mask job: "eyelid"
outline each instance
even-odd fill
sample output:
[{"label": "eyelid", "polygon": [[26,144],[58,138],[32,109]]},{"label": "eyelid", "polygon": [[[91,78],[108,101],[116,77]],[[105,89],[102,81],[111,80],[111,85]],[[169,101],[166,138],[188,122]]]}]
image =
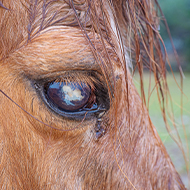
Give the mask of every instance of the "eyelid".
[{"label": "eyelid", "polygon": [[99,82],[98,81],[97,78],[91,76],[90,73],[82,72],[66,72],[64,75],[63,77],[63,75],[58,77],[59,78],[56,78],[54,82],[58,82],[69,83],[73,82],[76,83],[82,83],[86,84],[86,85],[91,87],[91,89],[94,89],[95,88],[94,84]]},{"label": "eyelid", "polygon": [[85,82],[89,84],[96,83],[105,83],[103,76],[102,78],[102,73],[100,73],[95,71],[74,70],[70,71],[66,71],[54,72],[44,75],[40,75],[37,79],[30,79],[37,82],[38,83],[44,83],[53,81],[58,82],[64,82],[68,81],[77,82],[81,82],[81,81]]}]

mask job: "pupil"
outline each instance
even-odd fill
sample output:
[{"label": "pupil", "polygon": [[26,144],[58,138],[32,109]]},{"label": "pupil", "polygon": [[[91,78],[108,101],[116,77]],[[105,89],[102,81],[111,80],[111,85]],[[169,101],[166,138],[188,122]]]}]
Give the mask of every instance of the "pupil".
[{"label": "pupil", "polygon": [[48,98],[54,105],[55,106],[64,111],[71,111],[69,112],[77,111],[82,108],[86,105],[89,99],[91,90],[89,86],[88,87],[85,83],[69,82],[71,83],[59,82],[53,82],[48,86],[47,93]]}]

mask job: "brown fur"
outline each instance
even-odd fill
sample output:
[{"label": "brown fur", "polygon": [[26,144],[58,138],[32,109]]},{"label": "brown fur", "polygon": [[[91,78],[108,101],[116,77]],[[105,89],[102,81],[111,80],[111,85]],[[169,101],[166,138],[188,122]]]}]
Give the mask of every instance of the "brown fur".
[{"label": "brown fur", "polygon": [[[164,74],[164,63],[158,41],[159,37],[156,27],[158,23],[154,9],[154,1],[124,1],[120,0],[110,1],[89,1],[39,0],[5,0],[0,5],[0,89],[6,94],[0,93],[0,189],[34,190],[51,189],[65,189],[69,190],[80,189],[143,189],[177,190],[185,188],[168,155],[151,121],[143,99],[139,96],[134,86],[129,68],[129,61],[125,55],[131,51],[132,55],[131,59],[136,59],[140,74],[142,74],[142,62],[149,59],[149,68],[154,71],[156,81],[159,77],[158,73]],[[97,81],[82,75],[84,71],[87,73],[92,71],[98,74],[100,82],[108,88],[110,101],[110,108],[102,118],[100,126],[105,130],[101,136],[96,137],[97,117],[92,117],[80,121],[59,116],[46,106],[37,90],[34,82],[41,79],[48,80],[65,75],[65,72],[81,72],[82,77],[76,75],[76,80]],[[7,94],[13,101],[6,97]],[[112,23],[115,22],[115,30]],[[142,39],[137,35],[143,35]],[[152,36],[152,40],[146,36]],[[152,52],[155,47],[155,54]],[[143,33],[138,34],[139,30]]]}]

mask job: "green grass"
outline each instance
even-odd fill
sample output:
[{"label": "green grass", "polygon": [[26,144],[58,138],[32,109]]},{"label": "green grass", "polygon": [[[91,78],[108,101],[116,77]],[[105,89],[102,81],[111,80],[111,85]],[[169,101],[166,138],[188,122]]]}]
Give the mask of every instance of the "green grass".
[{"label": "green grass", "polygon": [[[190,73],[185,73],[185,77],[183,80],[183,108],[181,111],[181,91],[178,87],[176,83],[172,74],[168,72],[167,77],[167,81],[171,96],[174,116],[176,126],[184,146],[186,152],[187,154],[187,146],[185,142],[185,134],[187,135],[188,143],[190,150]],[[186,187],[188,186],[188,179],[184,160],[181,152],[176,144],[170,136],[166,129],[162,116],[159,103],[157,96],[156,88],[151,95],[149,103],[149,112],[151,119],[157,130],[168,152],[171,157],[174,164],[177,170],[180,174],[184,183],[185,183]],[[149,78],[149,73],[144,73],[144,86],[145,90],[146,100],[147,101],[148,94]],[[140,85],[138,73],[136,73],[134,77],[134,82],[140,93]],[[171,134],[176,135],[177,134],[168,116],[169,124],[171,127]],[[180,77],[179,73],[174,73],[175,77],[178,84],[180,85]],[[183,122],[187,133],[184,133],[181,116],[181,112],[183,109]],[[151,77],[151,90],[155,86],[153,74]],[[169,110],[171,111],[171,105]],[[189,154],[188,157],[189,159]]]}]

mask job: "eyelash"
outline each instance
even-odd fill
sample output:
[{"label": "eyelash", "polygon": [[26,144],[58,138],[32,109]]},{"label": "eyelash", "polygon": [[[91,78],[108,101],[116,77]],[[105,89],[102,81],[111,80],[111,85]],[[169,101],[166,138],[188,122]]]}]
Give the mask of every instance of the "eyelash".
[{"label": "eyelash", "polygon": [[[54,78],[46,80],[40,80],[35,83],[39,88],[36,90],[39,92],[40,96],[45,104],[51,111],[59,116],[70,119],[75,120],[80,120],[84,118],[87,119],[93,117],[98,117],[99,114],[108,110],[110,106],[110,102],[107,88],[104,84],[103,82],[98,75],[99,74],[82,72],[79,71],[73,72],[74,71],[65,73],[61,76]],[[67,110],[63,108],[69,104],[63,104],[63,106],[62,107],[56,104],[56,103],[61,101],[57,101],[57,100],[53,102],[48,93],[50,88],[53,84],[60,85],[60,88],[56,91],[60,91],[62,92],[62,90],[64,86],[73,88],[72,87],[73,83],[81,85],[81,94],[83,91],[82,87],[83,88],[87,88],[88,87],[90,91],[89,97],[86,103],[80,107],[80,106],[75,110]],[[59,97],[65,96],[65,91],[62,96],[62,93]],[[83,98],[82,94],[81,95]],[[72,99],[71,102],[73,101]]]}]

